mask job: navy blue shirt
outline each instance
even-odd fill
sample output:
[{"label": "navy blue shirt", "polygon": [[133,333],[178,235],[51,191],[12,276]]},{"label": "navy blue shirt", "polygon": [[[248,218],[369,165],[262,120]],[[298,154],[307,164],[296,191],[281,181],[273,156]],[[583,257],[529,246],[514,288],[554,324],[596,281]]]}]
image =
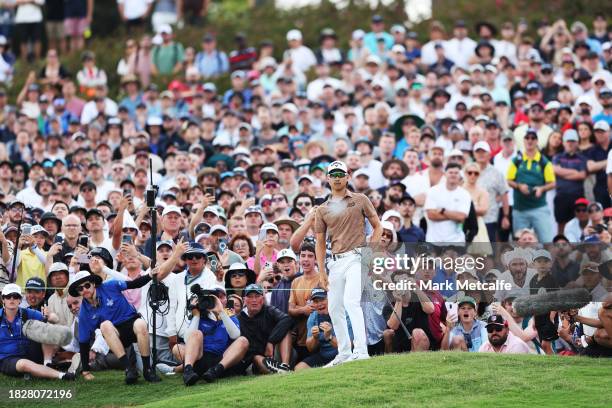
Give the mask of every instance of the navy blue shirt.
[{"label": "navy blue shirt", "polygon": [[98,303],[98,308],[84,300],[81,307],[79,315],[79,324],[78,331],[80,344],[88,342],[101,323],[108,320],[115,326],[128,320],[136,316],[138,311],[131,305],[130,305],[122,293],[122,291],[127,289],[127,281],[109,280],[96,288],[96,296]]},{"label": "navy blue shirt", "polygon": [[8,357],[17,357],[26,356],[31,343],[34,343],[23,335],[22,330],[23,322],[21,318],[22,309],[23,310],[27,319],[43,321],[43,316],[40,312],[30,309],[19,308],[16,317],[12,323],[6,318],[4,309],[0,307],[0,361]]},{"label": "navy blue shirt", "polygon": [[[588,160],[598,161],[607,160],[608,152],[612,147],[612,143],[610,143],[607,149],[604,149],[598,144],[588,149],[585,153]],[[607,178],[605,169],[595,172],[596,178],[596,184],[595,189],[602,188],[607,190]]]},{"label": "navy blue shirt", "polygon": [[[574,154],[570,154],[567,152],[557,154],[553,157],[552,161],[554,165],[558,165],[563,168],[572,169],[579,171],[586,171],[586,157],[579,153]],[[557,176],[556,181],[557,194],[567,194],[583,196],[584,194],[584,181],[568,180],[561,177]]]},{"label": "navy blue shirt", "polygon": [[417,226],[411,225],[409,228],[403,227],[398,232],[400,242],[425,242],[425,234],[423,230]]}]

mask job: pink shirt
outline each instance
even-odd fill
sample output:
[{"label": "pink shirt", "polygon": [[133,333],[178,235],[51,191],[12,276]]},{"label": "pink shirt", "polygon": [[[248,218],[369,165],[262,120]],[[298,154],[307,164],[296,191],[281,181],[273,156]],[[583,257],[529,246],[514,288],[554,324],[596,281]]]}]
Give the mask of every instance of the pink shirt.
[{"label": "pink shirt", "polygon": [[501,346],[499,351],[495,351],[493,347],[488,341],[480,346],[479,352],[493,352],[513,354],[518,353],[530,353],[529,347],[526,343],[516,336],[509,332],[508,337],[505,343]]},{"label": "pink shirt", "polygon": [[[261,269],[263,269],[266,262],[276,263],[278,251],[275,248],[273,251],[272,257],[269,259],[267,259],[263,252],[263,250],[260,254],[260,265]],[[250,257],[247,261],[247,266],[251,269],[255,268],[254,267],[255,260],[254,256]]]}]

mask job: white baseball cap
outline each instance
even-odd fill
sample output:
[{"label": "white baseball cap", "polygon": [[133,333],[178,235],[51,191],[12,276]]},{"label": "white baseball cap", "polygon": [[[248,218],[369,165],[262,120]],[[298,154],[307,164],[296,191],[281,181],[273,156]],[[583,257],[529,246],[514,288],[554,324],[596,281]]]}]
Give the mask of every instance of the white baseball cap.
[{"label": "white baseball cap", "polygon": [[219,217],[219,214],[216,207],[212,206],[207,206],[209,207],[206,207],[203,213],[211,213],[218,217]]},{"label": "white baseball cap", "polygon": [[1,296],[7,296],[15,293],[21,296],[22,296],[21,289],[17,284],[11,283],[12,284],[7,284],[2,290]]},{"label": "white baseball cap", "polygon": [[356,41],[359,40],[363,39],[365,35],[366,34],[364,30],[360,29],[358,29],[352,32],[352,39]]},{"label": "white baseball cap", "polygon": [[482,150],[486,151],[486,152],[490,153],[491,151],[490,147],[488,143],[484,141],[480,141],[476,143],[473,148],[473,151]]},{"label": "white baseball cap", "polygon": [[60,262],[54,262],[49,269],[48,275],[50,275],[55,272],[60,272],[60,271],[64,272],[68,272],[69,270],[68,266],[64,263]]},{"label": "white baseball cap", "polygon": [[328,166],[327,170],[327,174],[329,174],[335,171],[343,171],[344,173],[348,173],[348,169],[345,163],[340,161],[334,161]]},{"label": "white baseball cap", "polygon": [[182,215],[181,209],[177,206],[173,205],[168,205],[170,206],[165,207],[162,213],[162,217],[167,215],[171,213],[177,213],[180,215]]},{"label": "white baseball cap", "polygon": [[211,235],[215,232],[220,231],[228,235],[228,231],[226,227],[222,225],[215,225],[213,226],[212,226],[209,232],[209,235]]},{"label": "white baseball cap", "polygon": [[610,127],[608,123],[604,120],[600,120],[595,123],[593,128],[594,130],[598,130],[609,131],[610,129]]},{"label": "white baseball cap", "polygon": [[288,30],[286,37],[287,41],[298,40],[302,40],[302,33],[299,31],[301,30],[293,29],[289,31]]},{"label": "white baseball cap", "polygon": [[266,231],[266,232],[271,230],[277,232],[275,233],[279,233],[278,227],[273,223],[265,223],[261,226],[260,231]]},{"label": "white baseball cap", "polygon": [[389,218],[394,217],[398,218],[400,221],[400,223],[403,219],[403,218],[399,212],[395,210],[387,210],[383,215],[381,218],[382,221],[387,221]]},{"label": "white baseball cap", "polygon": [[280,250],[277,255],[277,260],[279,260],[282,258],[290,258],[294,260],[295,261],[297,261],[297,257],[293,250],[289,248],[285,248],[285,249]]},{"label": "white baseball cap", "polygon": [[159,27],[158,32],[160,34],[172,34],[172,27],[168,24],[163,24]]}]

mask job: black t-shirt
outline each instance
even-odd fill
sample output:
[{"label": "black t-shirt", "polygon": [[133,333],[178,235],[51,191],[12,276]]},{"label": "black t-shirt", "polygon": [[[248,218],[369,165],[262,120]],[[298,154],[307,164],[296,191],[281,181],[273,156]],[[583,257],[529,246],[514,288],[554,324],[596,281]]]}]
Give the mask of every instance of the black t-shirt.
[{"label": "black t-shirt", "polygon": [[75,252],[76,246],[74,247],[69,246],[68,242],[65,239],[62,244],[62,248],[61,249],[53,258],[54,262],[64,262],[64,257],[65,259],[66,254]]},{"label": "black t-shirt", "polygon": [[46,0],[45,4],[46,8],[46,17],[47,21],[56,22],[63,22],[64,18],[64,4],[66,0]]},{"label": "black t-shirt", "polygon": [[542,287],[547,292],[555,291],[559,289],[559,285],[556,280],[550,272],[542,279],[538,281],[538,274],[534,275],[529,284],[530,292],[531,295],[539,294],[538,293]]},{"label": "black t-shirt", "polygon": [[[429,320],[428,316],[423,310],[417,296],[413,295],[408,306],[402,307],[401,321],[406,327],[411,335],[415,328],[422,329],[426,334],[430,340],[430,343],[433,344],[434,340],[429,329]],[[404,330],[401,326],[395,331],[394,342],[394,352],[400,352],[409,351],[411,347],[410,342],[405,334]],[[383,309],[382,313],[385,320],[389,319],[393,313],[393,309],[387,304]]]},{"label": "black t-shirt", "polygon": [[576,261],[571,261],[565,266],[561,266],[558,262],[554,261],[552,268],[552,274],[559,286],[562,287],[566,286],[570,282],[576,280],[579,276],[579,265]]}]

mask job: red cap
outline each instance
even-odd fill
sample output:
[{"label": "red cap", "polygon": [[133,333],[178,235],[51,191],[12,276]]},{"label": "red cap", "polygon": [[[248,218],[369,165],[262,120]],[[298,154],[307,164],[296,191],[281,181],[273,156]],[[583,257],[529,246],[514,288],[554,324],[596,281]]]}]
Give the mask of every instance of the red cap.
[{"label": "red cap", "polygon": [[580,198],[576,200],[574,204],[575,206],[582,205],[588,206],[591,203],[585,198]]},{"label": "red cap", "polygon": [[609,207],[605,209],[603,213],[604,217],[612,217],[612,207]]}]

